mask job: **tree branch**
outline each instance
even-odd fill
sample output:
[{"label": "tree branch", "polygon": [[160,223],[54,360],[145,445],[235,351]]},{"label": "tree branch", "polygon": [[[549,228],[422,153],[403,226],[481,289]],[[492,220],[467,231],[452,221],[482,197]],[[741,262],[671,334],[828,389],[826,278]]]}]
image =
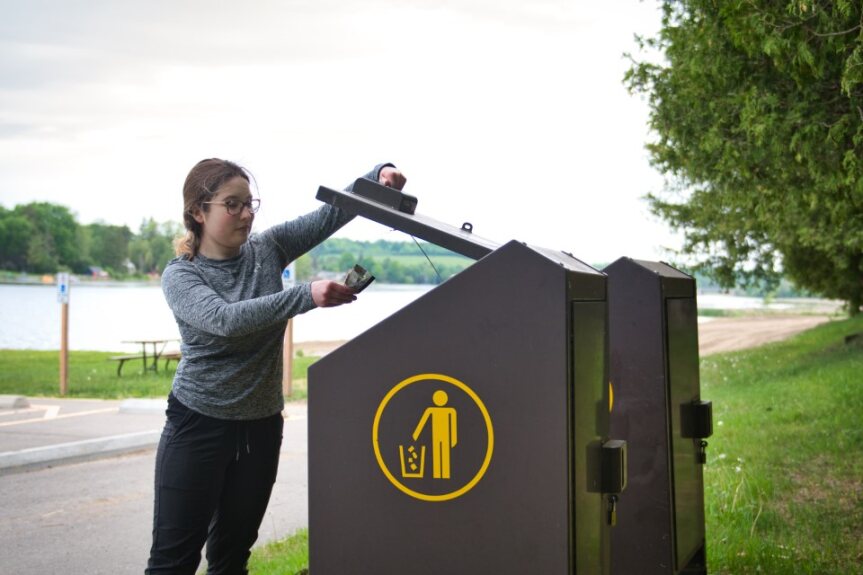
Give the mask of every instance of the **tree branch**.
[{"label": "tree branch", "polygon": [[812,32],[812,34],[818,37],[827,37],[838,36],[848,34],[860,30],[863,25],[859,24],[849,29],[842,31],[828,33],[824,33]]}]

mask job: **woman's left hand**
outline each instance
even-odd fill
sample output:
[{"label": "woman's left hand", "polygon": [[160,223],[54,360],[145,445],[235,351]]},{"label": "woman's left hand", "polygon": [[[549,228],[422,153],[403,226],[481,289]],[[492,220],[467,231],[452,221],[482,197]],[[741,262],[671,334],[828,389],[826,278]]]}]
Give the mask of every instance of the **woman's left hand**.
[{"label": "woman's left hand", "polygon": [[379,171],[379,183],[385,186],[394,188],[398,190],[402,190],[406,182],[406,177],[397,169],[390,166],[386,166]]}]

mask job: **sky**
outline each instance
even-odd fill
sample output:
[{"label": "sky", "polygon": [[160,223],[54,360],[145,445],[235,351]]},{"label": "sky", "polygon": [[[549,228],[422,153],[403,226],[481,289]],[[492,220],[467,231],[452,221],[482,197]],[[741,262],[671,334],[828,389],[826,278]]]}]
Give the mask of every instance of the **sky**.
[{"label": "sky", "polygon": [[[646,99],[628,93],[621,80],[629,64],[623,53],[637,53],[634,34],[653,35],[661,24],[657,2],[632,0],[253,0],[229,2],[209,0],[0,0],[0,206],[46,201],[69,206],[81,224],[101,222],[138,229],[144,219],[181,222],[183,180],[196,161],[212,156],[236,161],[252,172],[262,204],[255,224],[258,230],[315,209],[318,185],[340,189],[384,160],[396,164],[409,178],[405,191],[418,198],[417,213],[457,226],[470,221],[475,234],[502,244],[512,239],[569,252],[587,263],[608,263],[622,256],[666,261],[682,239],[650,213],[644,195],[662,190],[664,178],[650,166],[644,145],[650,138]],[[358,218],[336,235],[360,240],[410,240],[406,235]]]}]

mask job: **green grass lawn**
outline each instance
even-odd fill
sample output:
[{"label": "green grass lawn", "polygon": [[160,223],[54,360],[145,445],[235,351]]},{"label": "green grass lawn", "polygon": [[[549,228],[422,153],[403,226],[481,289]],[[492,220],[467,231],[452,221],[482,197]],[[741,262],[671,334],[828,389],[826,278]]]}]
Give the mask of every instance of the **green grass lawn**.
[{"label": "green grass lawn", "polygon": [[714,401],[714,433],[708,449],[709,461],[705,469],[705,491],[709,573],[832,574],[863,573],[863,356],[862,337],[846,345],[845,336],[863,331],[863,316],[852,320],[831,322],[783,342],[751,350],[707,357],[701,361],[702,397]]},{"label": "green grass lawn", "polygon": [[302,529],[291,536],[254,549],[248,564],[249,573],[255,575],[294,575],[304,572],[308,567],[308,529]]},{"label": "green grass lawn", "polygon": [[[103,352],[73,351],[69,353],[68,398],[93,398],[108,399],[148,397],[166,397],[170,389],[176,365],[173,361],[167,371],[163,370],[164,362],[159,362],[160,372],[143,373],[140,361],[129,361],[124,365],[121,378],[117,376],[117,362],[107,360],[116,353]],[[59,396],[59,353],[55,351],[0,350],[0,394],[23,395],[31,397],[50,396]],[[295,357],[293,365],[294,382],[292,399],[302,399],[306,397],[306,370],[318,358],[310,357]]]}]

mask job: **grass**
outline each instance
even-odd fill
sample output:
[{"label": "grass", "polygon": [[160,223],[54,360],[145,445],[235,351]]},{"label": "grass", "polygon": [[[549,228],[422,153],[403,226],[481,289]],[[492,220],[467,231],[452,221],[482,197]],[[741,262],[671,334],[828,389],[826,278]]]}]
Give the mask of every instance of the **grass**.
[{"label": "grass", "polygon": [[293,575],[308,572],[308,529],[302,529],[287,538],[273,542],[254,549],[248,564],[248,572],[255,575]]},{"label": "grass", "polygon": [[735,317],[752,316],[752,310],[736,310],[724,309],[700,308],[698,311],[698,316],[703,317]]},{"label": "grass", "polygon": [[863,572],[863,410],[863,345],[844,343],[844,336],[863,331],[863,316],[852,320],[831,322],[783,342],[746,351],[710,356],[701,361],[702,397],[714,401],[714,434],[708,443],[709,464],[705,468],[705,493],[709,568],[713,574],[842,574]]},{"label": "grass", "polygon": [[[283,539],[271,542],[253,549],[247,567],[249,573],[255,575],[308,575],[308,528],[302,528],[292,535]],[[207,567],[205,558],[196,575],[205,575]]]},{"label": "grass", "polygon": [[[167,371],[161,369],[165,363],[159,362],[159,373],[143,373],[139,361],[125,362],[121,378],[116,375],[117,362],[107,360],[116,353],[81,351],[70,351],[69,355],[68,398],[81,398],[117,399],[135,397],[166,397],[170,389],[176,366],[174,361]],[[0,350],[0,394],[23,395],[31,397],[50,396],[59,396],[59,355],[58,351]],[[293,393],[291,399],[306,399],[306,374],[308,367],[317,357],[294,357],[293,368]]]}]

